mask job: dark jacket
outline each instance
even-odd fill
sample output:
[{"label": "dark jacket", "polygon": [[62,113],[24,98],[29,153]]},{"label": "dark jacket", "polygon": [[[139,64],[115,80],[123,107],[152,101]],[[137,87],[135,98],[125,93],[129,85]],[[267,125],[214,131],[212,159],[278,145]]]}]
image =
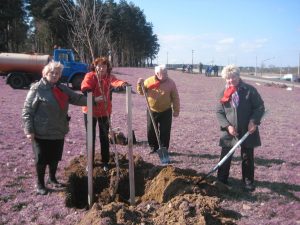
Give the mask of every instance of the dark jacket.
[{"label": "dark jacket", "polygon": [[[260,95],[254,87],[241,81],[238,86],[239,104],[237,108],[232,107],[231,101],[222,104],[220,101],[225,89],[220,93],[217,106],[216,112],[217,118],[219,122],[221,131],[221,136],[219,144],[222,147],[227,147],[231,148],[237,141],[233,136],[228,133],[227,127],[230,125],[234,126],[239,134],[238,138],[240,139],[248,130],[248,125],[251,119],[255,124],[259,125],[262,117],[265,111],[264,103]],[[261,145],[258,127],[255,132],[247,137],[247,138],[242,144],[242,146],[250,148],[256,147]]]},{"label": "dark jacket", "polygon": [[68,105],[69,103],[82,106],[86,105],[87,99],[84,95],[79,94],[75,92],[66,86],[61,84],[58,85],[58,87],[62,92],[68,96],[68,101],[67,105],[64,110],[60,108],[59,105],[52,92],[52,86],[46,81],[43,77],[41,80],[33,85],[27,95],[22,112],[22,117],[24,126],[24,130],[25,134],[34,133],[36,138],[52,140],[57,139],[64,139],[65,135],[68,133],[69,129]]}]

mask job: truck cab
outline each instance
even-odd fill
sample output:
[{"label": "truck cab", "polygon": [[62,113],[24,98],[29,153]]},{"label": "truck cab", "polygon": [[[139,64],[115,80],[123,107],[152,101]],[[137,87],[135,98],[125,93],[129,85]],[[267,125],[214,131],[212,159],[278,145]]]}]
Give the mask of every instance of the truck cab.
[{"label": "truck cab", "polygon": [[64,65],[64,68],[62,74],[61,81],[67,83],[67,84],[71,83],[73,88],[77,90],[79,90],[83,79],[88,70],[88,66],[87,64],[75,61],[74,52],[70,49],[56,49],[54,50],[53,59],[54,61],[58,61]]}]

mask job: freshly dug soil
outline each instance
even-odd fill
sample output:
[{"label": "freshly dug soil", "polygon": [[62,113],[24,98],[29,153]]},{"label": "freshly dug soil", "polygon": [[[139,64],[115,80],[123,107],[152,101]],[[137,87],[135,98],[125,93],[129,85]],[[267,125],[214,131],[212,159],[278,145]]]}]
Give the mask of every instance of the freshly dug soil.
[{"label": "freshly dug soil", "polygon": [[[93,169],[95,203],[92,208],[81,220],[79,224],[102,224],[104,220],[108,224],[191,224],[234,224],[234,218],[224,214],[220,208],[219,204],[220,200],[217,196],[218,189],[226,189],[227,187],[219,183],[214,182],[213,184],[205,180],[200,183],[200,177],[195,170],[181,169],[177,168],[171,165],[167,166],[157,166],[144,162],[141,157],[135,157],[134,161],[135,173],[135,185],[136,203],[134,207],[129,204],[130,196],[128,162],[126,155],[118,155],[119,161],[119,180],[117,177],[117,169],[114,162],[110,162],[110,170],[105,172],[102,168],[100,156],[96,157],[94,171]],[[72,160],[70,164],[65,170],[66,177],[69,177],[66,192],[66,205],[69,207],[77,207],[79,208],[88,207],[88,188],[86,166],[86,157],[79,157]],[[118,187],[115,186],[117,178]],[[115,159],[114,155],[112,155],[111,159]]]}]

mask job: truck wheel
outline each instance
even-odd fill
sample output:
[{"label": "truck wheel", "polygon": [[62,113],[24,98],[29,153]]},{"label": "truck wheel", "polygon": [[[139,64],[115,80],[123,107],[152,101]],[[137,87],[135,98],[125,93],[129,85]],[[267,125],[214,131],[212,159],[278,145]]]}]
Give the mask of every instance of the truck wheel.
[{"label": "truck wheel", "polygon": [[9,81],[8,82],[10,86],[14,89],[20,89],[26,86],[26,81],[23,75],[19,74],[13,74],[9,77]]},{"label": "truck wheel", "polygon": [[72,88],[75,90],[80,90],[81,88],[81,84],[83,80],[84,76],[80,75],[76,75],[72,80]]}]

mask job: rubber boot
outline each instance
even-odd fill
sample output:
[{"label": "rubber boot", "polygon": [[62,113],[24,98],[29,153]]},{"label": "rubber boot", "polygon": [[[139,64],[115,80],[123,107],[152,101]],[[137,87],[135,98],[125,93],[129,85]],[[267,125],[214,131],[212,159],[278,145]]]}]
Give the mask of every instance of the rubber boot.
[{"label": "rubber boot", "polygon": [[58,163],[56,160],[55,162],[51,162],[49,165],[49,178],[48,183],[52,184],[56,187],[62,187],[62,184],[57,181],[56,177],[56,173],[58,165]]},{"label": "rubber boot", "polygon": [[45,187],[45,183],[44,179],[45,175],[46,165],[44,164],[38,164],[36,165],[37,179],[38,177],[37,182],[37,194],[42,195],[46,195],[48,192],[47,188]]}]

